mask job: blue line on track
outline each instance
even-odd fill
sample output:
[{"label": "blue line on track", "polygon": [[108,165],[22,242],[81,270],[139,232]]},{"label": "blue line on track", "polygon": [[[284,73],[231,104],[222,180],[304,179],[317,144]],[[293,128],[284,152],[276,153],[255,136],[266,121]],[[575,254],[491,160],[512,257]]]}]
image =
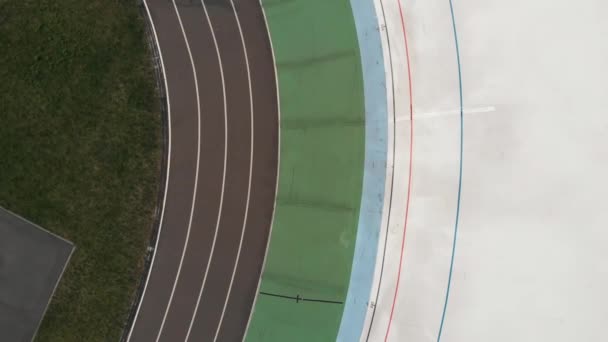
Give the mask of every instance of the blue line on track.
[{"label": "blue line on track", "polygon": [[378,242],[381,230],[385,191],[388,148],[388,114],[387,91],[383,52],[377,16],[373,2],[369,0],[350,0],[360,52],[364,91],[365,113],[365,153],[363,182],[353,262],[347,294],[340,326],[337,337],[338,342],[358,341],[363,332],[372,290],[376,258],[378,250]]},{"label": "blue line on track", "polygon": [[449,1],[455,45],[458,70],[459,93],[460,109],[460,150],[459,175],[457,199],[457,205],[451,256],[450,266],[447,286],[445,298],[438,335],[437,342],[441,340],[445,319],[449,298],[451,284],[453,271],[454,261],[459,224],[461,201],[462,180],[463,166],[463,133],[464,129],[463,110],[463,101],[462,78],[460,54],[456,24],[452,0]]}]

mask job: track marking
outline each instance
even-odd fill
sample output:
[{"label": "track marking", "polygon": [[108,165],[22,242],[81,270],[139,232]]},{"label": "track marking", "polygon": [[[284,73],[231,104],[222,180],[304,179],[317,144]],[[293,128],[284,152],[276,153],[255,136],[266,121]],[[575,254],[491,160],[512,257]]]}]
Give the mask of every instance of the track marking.
[{"label": "track marking", "polygon": [[409,103],[410,121],[411,121],[410,128],[409,161],[409,174],[405,212],[402,240],[399,261],[399,267],[397,273],[397,277],[393,299],[391,307],[389,319],[384,341],[388,341],[396,304],[401,277],[401,273],[403,262],[403,257],[405,248],[406,234],[409,215],[409,210],[411,197],[412,179],[413,154],[414,134],[413,107],[412,71],[411,67],[406,27],[401,4],[401,0],[397,0],[401,22],[402,29],[405,47],[409,90]]},{"label": "track marking", "polygon": [[280,172],[279,173],[281,149],[280,144],[281,139],[280,128],[280,113],[281,109],[280,102],[280,94],[278,78],[278,74],[275,54],[272,40],[267,18],[262,2],[262,0],[259,0],[259,5],[262,12],[271,51],[272,61],[274,70],[276,94],[277,108],[277,132],[278,130],[277,139],[277,170],[275,188],[275,193],[271,220],[263,262],[258,281],[257,287],[243,336],[243,341],[247,335],[257,300],[259,296],[263,274],[264,274],[273,227],[276,210]]},{"label": "track marking", "polygon": [[455,18],[452,0],[449,0],[450,10],[452,22],[457,63],[460,107],[460,151],[459,174],[457,198],[457,204],[452,245],[452,249],[450,261],[450,265],[444,305],[441,318],[437,341],[439,342],[441,338],[443,330],[449,297],[452,278],[458,231],[460,214],[462,186],[463,164],[463,149],[464,127],[463,102],[462,75],[461,68],[460,53]]},{"label": "track marking", "polygon": [[201,130],[201,117],[200,102],[196,70],[189,44],[175,0],[173,0],[172,3],[180,26],[190,60],[195,84],[197,107],[197,118],[198,123],[197,132],[197,154],[194,189],[192,197],[192,203],[186,237],[179,264],[177,273],[173,283],[172,289],[167,307],[164,313],[160,328],[155,342],[158,342],[162,334],[167,317],[171,307],[176,288],[180,275],[185,255],[189,242],[195,204],[198,187],[198,180],[200,160]]},{"label": "track marking", "polygon": [[[417,120],[422,119],[429,119],[443,116],[460,115],[461,111],[460,109],[455,109],[453,110],[438,111],[428,112],[420,112],[414,111],[414,115]],[[493,106],[485,106],[487,107],[466,108],[462,110],[463,114],[483,114],[495,112],[497,109]],[[404,117],[396,120],[399,122],[406,121],[410,121],[410,117]]]},{"label": "track marking", "polygon": [[233,0],[230,0],[236,20],[241,39],[246,65],[249,89],[250,113],[251,122],[250,123],[250,150],[249,177],[245,210],[242,229],[236,258],[232,274],[219,322],[214,337],[214,342],[217,341],[231,292],[240,257],[243,242],[247,224],[251,190],[252,178],[252,173],[254,150],[254,114],[252,88],[250,69],[248,58],[248,54],[245,41],[240,22]]},{"label": "track marking", "polygon": [[219,211],[211,248],[203,279],[189,326],[184,340],[188,342],[191,332],[198,310],[202,296],[204,290],[216,244],[223,208],[223,203],[226,175],[227,157],[228,135],[228,121],[226,93],[225,81],[223,69],[223,64],[219,48],[215,34],[204,0],[200,0],[208,23],[208,25],[212,36],[220,70],[222,84],[224,113],[224,129],[225,133],[224,146],[224,154],[223,169],[222,186]]},{"label": "track marking", "polygon": [[167,102],[167,115],[168,137],[168,141],[167,170],[165,182],[165,188],[160,218],[159,222],[160,222],[151,263],[146,279],[141,297],[127,338],[127,342],[130,341],[145,295],[156,257],[160,238],[162,230],[165,209],[170,175],[171,147],[171,109],[169,91],[165,67],[163,59],[163,54],[159,42],[155,26],[146,0],[142,0],[148,16],[148,20],[150,21],[154,38],[159,54],[160,61],[163,74],[163,79],[165,86],[165,90]]},{"label": "track marking", "polygon": [[392,135],[392,169],[390,183],[390,193],[388,201],[386,232],[384,238],[384,244],[381,264],[375,299],[365,341],[369,341],[373,325],[379,297],[382,283],[382,278],[384,270],[388,240],[388,231],[390,227],[392,206],[394,191],[395,168],[396,150],[396,128],[397,124],[396,113],[396,101],[395,90],[394,73],[392,53],[390,38],[388,33],[386,17],[383,1],[379,0],[384,24],[383,28],[385,33],[391,77],[392,113],[393,124]]}]

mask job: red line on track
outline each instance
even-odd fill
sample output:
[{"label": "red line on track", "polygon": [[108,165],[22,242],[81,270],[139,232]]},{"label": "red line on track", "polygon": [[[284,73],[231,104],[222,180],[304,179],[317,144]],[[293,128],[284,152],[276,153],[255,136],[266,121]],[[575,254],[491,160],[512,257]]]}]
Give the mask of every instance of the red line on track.
[{"label": "red line on track", "polygon": [[397,0],[401,22],[405,46],[407,71],[408,76],[409,98],[410,130],[409,157],[409,170],[405,217],[404,222],[399,265],[395,290],[391,308],[389,320],[384,340],[386,342],[388,339],[394,314],[394,311],[398,294],[403,258],[405,247],[405,243],[410,204],[412,183],[413,146],[414,121],[413,118],[413,100],[412,81],[409,50],[406,27],[401,4],[401,0]]}]

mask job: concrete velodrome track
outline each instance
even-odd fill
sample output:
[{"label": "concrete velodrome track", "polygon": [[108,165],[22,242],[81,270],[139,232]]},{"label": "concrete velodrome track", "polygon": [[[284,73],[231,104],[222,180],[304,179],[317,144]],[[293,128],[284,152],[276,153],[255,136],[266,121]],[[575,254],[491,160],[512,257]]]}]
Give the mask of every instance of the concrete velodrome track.
[{"label": "concrete velodrome track", "polygon": [[145,3],[161,55],[167,91],[169,119],[169,152],[166,189],[162,212],[160,229],[150,271],[127,340],[132,341],[234,341],[242,339],[256,291],[264,257],[273,210],[276,185],[278,153],[278,109],[272,53],[262,10],[257,0],[223,1],[177,0],[147,0]]},{"label": "concrete velodrome track", "polygon": [[503,1],[494,0],[452,1],[375,0],[382,33],[389,94],[395,119],[389,129],[395,137],[394,183],[387,226],[383,228],[369,313],[360,341],[605,341],[605,323],[608,316],[606,289],[608,285],[605,195],[608,190],[607,173],[608,124],[606,91],[608,44],[605,38],[608,27],[602,15],[608,8],[607,2],[588,0],[573,3],[565,0]]}]

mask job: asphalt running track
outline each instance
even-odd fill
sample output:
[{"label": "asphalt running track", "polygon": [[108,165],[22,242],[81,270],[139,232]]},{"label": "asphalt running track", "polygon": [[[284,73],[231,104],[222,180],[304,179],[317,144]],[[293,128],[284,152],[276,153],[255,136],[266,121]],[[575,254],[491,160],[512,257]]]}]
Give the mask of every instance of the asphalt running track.
[{"label": "asphalt running track", "polygon": [[161,55],[167,89],[169,120],[169,159],[166,189],[159,234],[149,275],[128,337],[128,341],[242,341],[255,296],[265,253],[274,205],[278,163],[278,106],[272,53],[263,13],[258,0],[182,0],[178,1],[148,0],[144,2],[151,19]]}]

